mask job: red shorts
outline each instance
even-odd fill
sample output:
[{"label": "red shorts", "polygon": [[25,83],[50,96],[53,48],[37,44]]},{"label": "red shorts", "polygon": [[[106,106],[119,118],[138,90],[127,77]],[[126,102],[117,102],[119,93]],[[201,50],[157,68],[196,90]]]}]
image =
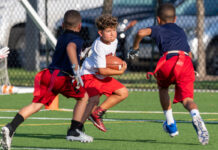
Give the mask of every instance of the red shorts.
[{"label": "red shorts", "polygon": [[87,74],[89,75],[83,75],[82,77],[84,84],[84,86],[89,96],[90,97],[97,96],[95,95],[100,95],[105,94],[103,95],[109,96],[115,91],[124,87],[126,87],[125,86],[115,79],[111,77],[107,77],[103,79],[100,79],[91,74]]},{"label": "red shorts", "polygon": [[49,105],[50,105],[56,96],[56,95],[60,93],[66,97],[68,98],[71,97],[76,98],[80,98],[84,97],[85,92],[86,92],[84,88],[82,87],[81,87],[78,89],[74,88],[76,87],[76,80],[72,85],[72,78],[68,76],[58,76],[58,72],[59,74],[60,70],[54,70],[53,73],[49,73],[51,72],[47,69],[37,73],[36,77],[35,75],[34,86],[34,94],[33,92],[34,97],[32,102],[37,103],[41,103],[48,106]]},{"label": "red shorts", "polygon": [[185,56],[184,64],[183,65],[180,72],[178,73],[176,68],[175,70],[175,64],[177,63],[178,57],[179,56],[173,56],[173,57],[166,61],[162,67],[158,70],[157,75],[157,82],[160,87],[168,88],[171,84],[175,84],[175,94],[174,98],[173,103],[181,102],[182,101],[186,98],[188,97],[193,99],[194,93],[194,85],[195,77],[193,65],[191,60],[189,56]]}]

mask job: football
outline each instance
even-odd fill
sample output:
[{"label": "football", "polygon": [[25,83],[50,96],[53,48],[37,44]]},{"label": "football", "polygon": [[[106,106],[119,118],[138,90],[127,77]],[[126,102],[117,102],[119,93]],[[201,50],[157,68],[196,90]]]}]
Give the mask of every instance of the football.
[{"label": "football", "polygon": [[114,69],[115,70],[121,70],[121,69],[123,66],[123,60],[116,56],[108,55],[110,56],[106,56],[106,68]]}]

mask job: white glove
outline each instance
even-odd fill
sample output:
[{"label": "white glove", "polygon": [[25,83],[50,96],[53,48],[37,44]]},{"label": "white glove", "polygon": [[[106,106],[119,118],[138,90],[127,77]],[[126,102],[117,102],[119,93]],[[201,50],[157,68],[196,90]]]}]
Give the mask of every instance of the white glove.
[{"label": "white glove", "polygon": [[73,84],[75,80],[77,81],[77,85],[76,88],[79,89],[81,85],[83,88],[84,84],[83,81],[80,75],[80,69],[78,65],[77,70],[75,70],[75,66],[77,65],[73,64],[72,67],[74,74],[74,79],[72,81]]},{"label": "white glove", "polygon": [[134,59],[134,58],[139,56],[139,49],[135,50],[132,48],[131,47],[127,54],[127,59],[132,58],[130,59]]},{"label": "white glove", "polygon": [[8,55],[10,52],[8,47],[3,47],[5,48],[1,48],[0,51],[0,59],[8,57]]},{"label": "white glove", "polygon": [[91,51],[91,46],[86,48],[82,51],[81,52],[80,56],[82,60],[84,58],[86,57],[89,57],[90,56],[92,52]]}]

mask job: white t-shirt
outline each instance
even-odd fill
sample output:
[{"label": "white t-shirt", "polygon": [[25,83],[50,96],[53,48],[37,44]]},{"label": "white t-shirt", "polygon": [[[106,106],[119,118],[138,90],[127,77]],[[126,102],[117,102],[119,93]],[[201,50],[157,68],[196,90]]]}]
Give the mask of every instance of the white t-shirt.
[{"label": "white t-shirt", "polygon": [[[106,56],[109,55],[115,55],[115,54],[117,47],[118,41],[117,39],[110,43],[112,44],[108,45],[104,43],[100,40],[100,37],[99,37],[93,42],[91,50],[91,56],[87,57],[84,61],[81,70],[81,75],[92,74],[96,74],[97,71],[98,73],[98,69],[96,68],[106,68]],[[103,78],[106,76],[100,75],[95,75],[99,78]]]}]

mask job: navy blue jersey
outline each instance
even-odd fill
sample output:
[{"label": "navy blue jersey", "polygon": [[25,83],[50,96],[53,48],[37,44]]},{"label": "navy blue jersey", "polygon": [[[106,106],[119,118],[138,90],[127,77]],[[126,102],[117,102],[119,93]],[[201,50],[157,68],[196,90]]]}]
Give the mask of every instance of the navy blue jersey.
[{"label": "navy blue jersey", "polygon": [[78,32],[75,32],[70,30],[66,30],[58,39],[54,54],[52,59],[52,63],[50,64],[48,68],[52,70],[53,69],[58,69],[71,74],[73,75],[72,65],[68,56],[67,51],[67,45],[71,42],[75,43],[76,45],[77,56],[78,62],[79,64],[80,59],[80,55],[79,57],[83,44],[84,40],[81,38]]},{"label": "navy blue jersey", "polygon": [[187,52],[187,53],[190,52],[190,48],[188,44],[186,35],[182,28],[181,28],[174,23],[167,23],[167,24],[155,26],[150,27],[152,31],[151,35],[150,35],[155,41],[159,49],[161,55],[166,52],[172,50],[181,50]]}]

